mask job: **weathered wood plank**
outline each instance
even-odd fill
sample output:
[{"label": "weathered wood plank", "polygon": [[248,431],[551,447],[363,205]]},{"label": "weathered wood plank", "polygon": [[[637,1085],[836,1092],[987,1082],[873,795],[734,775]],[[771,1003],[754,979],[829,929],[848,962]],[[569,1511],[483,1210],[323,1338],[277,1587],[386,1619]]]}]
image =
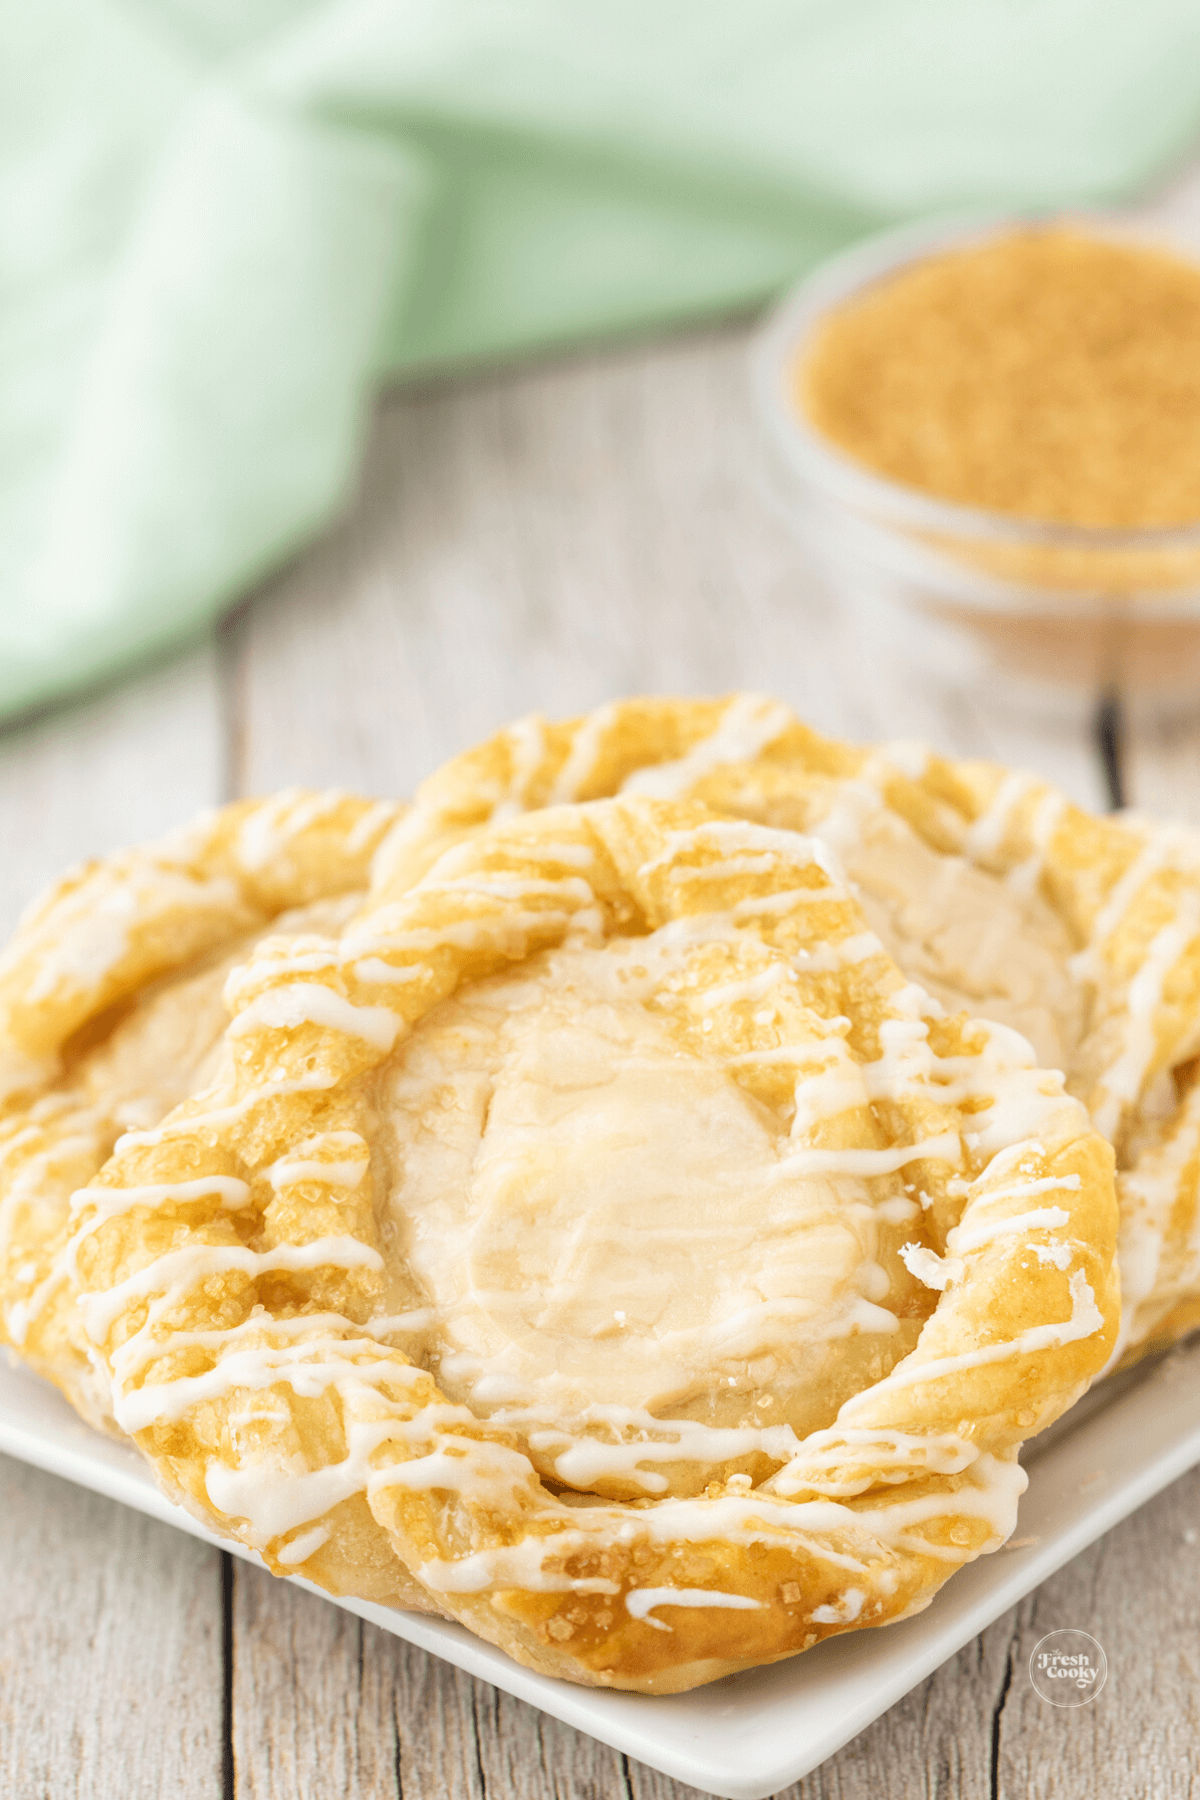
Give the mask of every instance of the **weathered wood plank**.
[{"label": "weathered wood plank", "polygon": [[1200,695],[1192,703],[1156,714],[1146,707],[1135,715],[1127,735],[1128,804],[1151,815],[1200,823]]},{"label": "weathered wood plank", "polygon": [[[999,1794],[1036,1800],[1088,1800],[1101,1791],[1156,1800],[1185,1800],[1195,1794],[1200,1765],[1200,1641],[1196,1625],[1200,1592],[1200,1469],[1192,1471],[1044,1584],[1018,1608],[1012,1640],[1012,1682],[1000,1720]],[[1106,1688],[1090,1706],[1079,1709],[1056,1709],[1039,1698],[1028,1680],[1028,1661],[1038,1641],[1049,1632],[1069,1627],[1087,1631],[1103,1645],[1109,1666]]]},{"label": "weathered wood plank", "polygon": [[318,1768],[324,1790],[332,1795],[354,1795],[357,1800],[377,1800],[394,1794],[392,1736],[363,1705],[362,1627],[355,1618],[260,1571],[238,1564],[234,1571],[232,1702],[233,1752],[237,1795],[244,1800],[308,1800]]},{"label": "weathered wood plank", "polygon": [[427,1654],[262,1571],[238,1564],[235,1571],[233,1698],[234,1751],[238,1800],[310,1800],[319,1776],[323,1793],[362,1800],[484,1800],[485,1794],[519,1794],[523,1800],[581,1800],[620,1793],[620,1759],[615,1753]]},{"label": "weathered wood plank", "polygon": [[[5,1519],[0,1620],[0,1793],[14,1800],[119,1794],[131,1800],[218,1800],[224,1785],[221,1556],[168,1529],[61,1481],[5,1460],[0,1465],[0,1513]],[[39,889],[79,859],[164,831],[219,798],[224,760],[224,725],[214,649],[208,645],[153,669],[137,680],[0,735],[0,934],[6,936],[21,909]]]},{"label": "weathered wood plank", "polygon": [[163,832],[220,798],[224,775],[224,724],[214,646],[204,645],[132,682],[0,734],[0,942],[7,937],[21,909],[37,891],[83,857],[100,854]]},{"label": "weathered wood plank", "polygon": [[220,1554],[176,1531],[41,1471],[0,1457],[0,1514],[4,1521],[0,1582],[0,1795],[5,1800],[94,1800],[101,1795],[124,1800],[222,1800],[224,1744]]}]

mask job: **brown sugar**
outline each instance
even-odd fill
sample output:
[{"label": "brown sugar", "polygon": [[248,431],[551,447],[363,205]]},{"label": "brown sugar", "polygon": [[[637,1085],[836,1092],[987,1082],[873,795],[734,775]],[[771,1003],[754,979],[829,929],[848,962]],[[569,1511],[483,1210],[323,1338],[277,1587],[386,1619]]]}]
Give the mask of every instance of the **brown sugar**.
[{"label": "brown sugar", "polygon": [[972,247],[929,257],[832,312],[817,329],[794,369],[795,400],[822,434],[877,473],[939,498],[1025,519],[1100,527],[1175,526],[1200,522],[1200,266],[1160,250],[1063,226],[1021,229]]}]

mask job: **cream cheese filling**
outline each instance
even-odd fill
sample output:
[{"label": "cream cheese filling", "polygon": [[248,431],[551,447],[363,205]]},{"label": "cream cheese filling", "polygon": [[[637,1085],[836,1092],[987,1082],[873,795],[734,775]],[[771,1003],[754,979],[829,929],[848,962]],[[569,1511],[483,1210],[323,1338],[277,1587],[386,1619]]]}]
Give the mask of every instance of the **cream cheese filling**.
[{"label": "cream cheese filling", "polygon": [[[572,1485],[652,1493],[688,1480],[674,1464],[784,1458],[791,1437],[829,1424],[848,1395],[878,1379],[910,1349],[932,1302],[897,1254],[920,1215],[895,1174],[863,1175],[836,1166],[815,1173],[796,1157],[792,1123],[739,1087],[730,1064],[685,1050],[654,997],[679,950],[670,928],[649,938],[572,945],[468,989],[433,1012],[384,1068],[374,1094],[382,1120],[382,1241],[395,1284],[393,1304],[417,1329],[416,1351],[449,1397],[514,1427],[542,1470]],[[866,1103],[862,1082],[838,1104]]]}]

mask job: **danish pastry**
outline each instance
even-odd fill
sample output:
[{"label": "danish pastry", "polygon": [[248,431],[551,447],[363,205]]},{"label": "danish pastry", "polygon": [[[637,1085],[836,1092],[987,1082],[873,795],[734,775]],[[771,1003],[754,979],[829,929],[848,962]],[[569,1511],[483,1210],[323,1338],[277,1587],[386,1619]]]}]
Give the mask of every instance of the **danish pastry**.
[{"label": "danish pastry", "polygon": [[1017,1447],[1071,1404],[1110,1355],[1118,1323],[1112,1151],[1012,1029],[945,1012],[890,961],[823,846],[796,833],[719,817],[702,805],[642,796],[550,808],[485,829],[444,852],[414,883],[411,854],[395,854],[344,934],[265,939],[229,978],[227,1054],[213,1083],[148,1129],[129,1131],[78,1202],[69,1253],[83,1289],[82,1319],[112,1384],[115,1414],[176,1496],[284,1572],[299,1570],[328,1588],[442,1611],[534,1667],[586,1683],[668,1692],[794,1653],[831,1634],[918,1611],[955,1568],[1006,1539],[1024,1481]]},{"label": "danish pastry", "polygon": [[1041,780],[984,763],[950,762],[909,743],[867,749],[823,739],[778,703],[752,694],[713,700],[634,699],[558,724],[528,718],[445,766],[428,780],[380,853],[380,867],[392,881],[415,878],[437,852],[491,820],[540,806],[622,792],[697,798],[723,814],[816,833],[836,849],[873,927],[903,970],[944,1003],[1012,1025],[1029,1038],[1044,1066],[1059,1068],[1118,1152],[1123,1223],[1122,1265],[1129,1298],[1120,1340],[1123,1355],[1170,1341],[1200,1321],[1200,1177],[1186,1148],[1200,1100],[1180,1100],[1200,1045],[1200,836],[1180,826],[1137,819],[1092,818]]},{"label": "danish pastry", "polygon": [[124,1128],[150,1126],[212,1073],[227,1019],[221,997],[225,977],[273,920],[273,931],[336,931],[361,900],[373,851],[401,809],[344,795],[294,791],[221,809],[162,842],[93,862],[69,876],[30,910],[0,962],[0,1337],[58,1386],[92,1424],[110,1424],[108,1384],[94,1367],[80,1325],[67,1243],[73,1194],[86,1188]]}]

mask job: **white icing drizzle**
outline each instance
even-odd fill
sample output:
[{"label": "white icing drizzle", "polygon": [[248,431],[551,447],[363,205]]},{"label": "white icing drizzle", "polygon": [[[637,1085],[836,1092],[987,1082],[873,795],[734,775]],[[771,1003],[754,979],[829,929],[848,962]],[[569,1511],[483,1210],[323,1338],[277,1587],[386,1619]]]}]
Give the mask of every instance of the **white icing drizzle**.
[{"label": "white icing drizzle", "polygon": [[686,755],[674,761],[646,766],[629,775],[619,790],[622,795],[637,794],[660,799],[673,799],[687,794],[703,777],[722,765],[751,760],[793,724],[791,711],[776,701],[752,694],[736,695],[725,709],[714,733],[696,743]]},{"label": "white icing drizzle", "polygon": [[296,1567],[308,1561],[329,1539],[330,1531],[328,1527],[317,1525],[281,1547],[276,1553],[278,1561],[289,1567]]},{"label": "white icing drizzle", "polygon": [[492,820],[498,823],[514,818],[526,809],[528,784],[545,758],[545,735],[544,722],[538,715],[529,715],[514,722],[505,733],[505,740],[511,749],[512,763],[508,794],[493,807]]},{"label": "white icing drizzle", "polygon": [[[888,954],[885,947],[874,932],[852,934],[836,943],[825,943],[810,949],[802,947],[795,955],[795,962],[804,975],[836,972]],[[734,908],[734,917],[736,922],[739,908]]]},{"label": "white icing drizzle", "polygon": [[810,1616],[814,1623],[829,1624],[851,1624],[859,1618],[867,1596],[864,1590],[852,1587],[845,1590],[836,1603],[819,1605],[813,1609]]},{"label": "white icing drizzle", "polygon": [[[947,1238],[948,1247],[956,1257],[962,1257],[999,1237],[1024,1234],[1033,1230],[1057,1230],[1070,1223],[1070,1214],[1063,1208],[1047,1207],[993,1221],[970,1221],[952,1229]],[[996,1196],[987,1195],[989,1201]]]},{"label": "white icing drizzle", "polygon": [[351,966],[355,977],[363,983],[394,986],[427,978],[427,970],[420,964],[397,966],[389,964],[379,957],[366,957]]},{"label": "white icing drizzle", "polygon": [[320,983],[293,982],[286,985],[273,987],[260,994],[230,1022],[227,1035],[235,1039],[259,1030],[292,1029],[310,1023],[364,1040],[383,1053],[391,1050],[404,1022],[388,1007],[356,1005]]},{"label": "white icing drizzle", "polygon": [[[375,1384],[400,1384],[421,1379],[421,1371],[386,1358],[367,1365],[354,1358],[366,1347],[360,1342],[326,1338],[228,1351],[212,1369],[197,1375],[176,1377],[164,1383],[149,1383],[137,1388],[118,1388],[114,1402],[114,1418],[130,1436],[154,1423],[182,1418],[193,1406],[226,1395],[235,1390],[256,1390],[286,1383],[301,1397],[316,1398],[329,1387],[349,1380],[363,1386]],[[377,1356],[377,1346],[372,1342],[369,1349]]]},{"label": "white icing drizzle", "polygon": [[1022,1247],[1034,1256],[1039,1263],[1055,1267],[1063,1273],[1070,1267],[1074,1254],[1070,1245],[1063,1242],[1045,1244],[1029,1242]]},{"label": "white icing drizzle", "polygon": [[1104,1317],[1096,1304],[1094,1292],[1080,1269],[1068,1277],[1072,1311],[1069,1320],[1030,1327],[1013,1339],[987,1345],[954,1356],[918,1362],[908,1357],[887,1377],[845,1403],[838,1418],[850,1416],[884,1393],[914,1386],[971,1368],[1021,1355],[1059,1348],[1070,1342],[1093,1335],[1104,1328]]},{"label": "white icing drizzle", "polygon": [[504,900],[523,899],[540,895],[573,900],[588,906],[594,899],[593,889],[582,877],[561,875],[551,878],[515,877],[484,871],[457,877],[449,876],[441,880],[426,879],[422,885],[422,893],[477,894],[488,898]]},{"label": "white icing drizzle", "polygon": [[[330,1509],[364,1491],[366,1459],[355,1454],[342,1461],[318,1469],[301,1472],[286,1471],[269,1464],[248,1464],[238,1469],[214,1460],[206,1472],[206,1491],[212,1504],[229,1517],[244,1518],[248,1523],[247,1542],[260,1549],[272,1539],[324,1516]],[[386,1426],[379,1427],[379,1437],[386,1433]]]},{"label": "white icing drizzle", "polygon": [[[8,1303],[5,1313],[5,1329],[12,1344],[19,1347],[25,1344],[31,1325],[42,1312],[55,1292],[71,1274],[65,1249],[54,1257],[42,1279],[37,1280],[43,1264],[32,1260],[15,1271],[15,1279],[22,1284],[32,1284],[27,1294]],[[30,1199],[30,1187],[19,1191],[14,1189],[6,1197],[5,1205],[15,1211],[17,1201]],[[34,1159],[48,1167],[52,1166],[49,1159]]]},{"label": "white icing drizzle", "polygon": [[[166,1290],[172,1305],[177,1303],[190,1288],[211,1275],[237,1270],[253,1277],[273,1271],[301,1272],[328,1266],[346,1269],[363,1268],[382,1272],[383,1264],[379,1253],[349,1236],[321,1238],[303,1246],[285,1244],[261,1253],[238,1246],[196,1245],[168,1252],[112,1287],[83,1297],[82,1306],[87,1335],[101,1344],[115,1321],[131,1302]],[[150,1316],[155,1317],[156,1309],[152,1306]]]},{"label": "white icing drizzle", "polygon": [[[110,1353],[115,1377],[119,1387],[133,1391],[134,1378],[151,1362],[176,1350],[200,1349],[222,1355],[247,1340],[269,1336],[271,1351],[290,1339],[303,1338],[314,1355],[330,1351],[336,1356],[377,1351],[380,1327],[389,1324],[386,1320],[349,1328],[362,1336],[346,1336],[348,1322],[339,1314],[306,1314],[280,1319],[271,1317],[262,1307],[255,1307],[242,1323],[223,1328],[171,1332],[169,1345],[140,1331]],[[403,1379],[406,1365],[399,1363],[397,1379]]]},{"label": "white icing drizzle", "polygon": [[408,1335],[426,1332],[441,1321],[442,1314],[437,1307],[414,1308],[403,1313],[377,1316],[361,1328],[382,1339],[394,1335]]},{"label": "white icing drizzle", "polygon": [[861,1108],[867,1104],[868,1092],[848,1058],[822,1070],[812,1071],[813,1047],[794,1046],[792,1055],[773,1051],[751,1052],[728,1059],[729,1066],[734,1067],[797,1061],[810,1064],[796,1081],[791,1136],[798,1140],[824,1121]]},{"label": "white icing drizzle", "polygon": [[[882,1546],[910,1550],[955,1564],[971,1558],[977,1551],[932,1541],[916,1528],[945,1516],[949,1497],[935,1493],[900,1501],[886,1494],[875,1503],[853,1509],[831,1500],[786,1501],[761,1489],[746,1498],[659,1501],[635,1513],[602,1506],[566,1515],[563,1529],[513,1546],[477,1552],[459,1559],[428,1561],[415,1572],[435,1592],[482,1592],[494,1587],[519,1586],[534,1591],[616,1592],[615,1584],[574,1578],[545,1570],[544,1563],[593,1550],[606,1541],[663,1547],[686,1542],[769,1546],[805,1553],[832,1567],[863,1576]],[[970,1483],[959,1487],[950,1501],[957,1516],[985,1521],[992,1545],[1003,1542],[1015,1528],[1017,1502],[1028,1481],[1017,1461],[984,1453],[970,1461]],[[835,1535],[839,1543],[863,1546],[861,1556],[833,1548],[829,1538]]]},{"label": "white icing drizzle", "polygon": [[1141,1155],[1134,1169],[1118,1174],[1120,1229],[1118,1255],[1122,1296],[1121,1320],[1117,1340],[1105,1372],[1112,1368],[1131,1346],[1142,1341],[1179,1291],[1186,1292],[1200,1273],[1193,1270],[1196,1238],[1200,1228],[1200,1210],[1195,1212],[1182,1269],[1166,1295],[1156,1305],[1153,1300],[1160,1283],[1168,1231],[1185,1172],[1200,1148],[1200,1087],[1188,1094],[1179,1120]]},{"label": "white icing drizzle", "polygon": [[732,820],[709,820],[690,828],[671,830],[664,834],[664,848],[641,866],[639,876],[644,879],[662,867],[671,871],[672,881],[707,880],[714,876],[714,864],[674,868],[680,856],[690,851],[714,847],[724,852],[725,861],[715,868],[721,872],[736,852],[765,855],[761,868],[755,867],[754,872],[781,873],[779,865],[798,870],[817,866],[827,878],[829,887],[799,890],[804,897],[816,901],[846,898],[850,891],[840,864],[822,839],[751,823]]},{"label": "white icing drizzle", "polygon": [[894,768],[911,781],[918,782],[925,776],[932,760],[932,752],[926,744],[918,740],[889,740],[879,751],[879,760]]},{"label": "white icing drizzle", "polygon": [[[805,887],[772,892],[768,895],[747,898],[736,903],[730,915],[733,924],[740,926],[757,917],[774,913],[788,913],[803,905],[820,904],[838,897],[825,887]],[[823,954],[824,947],[820,947],[813,955]]]},{"label": "white icing drizzle", "polygon": [[[1028,1179],[993,1188],[989,1187],[980,1197],[980,1203],[989,1205],[1013,1198],[1024,1198],[1047,1192],[1064,1191],[1079,1192],[1081,1185],[1081,1176],[1075,1172],[1064,1175]],[[988,1171],[989,1175],[998,1172],[999,1158],[996,1158]]]},{"label": "white icing drizzle", "polygon": [[236,853],[242,867],[253,873],[281,860],[289,843],[319,821],[337,812],[349,798],[343,791],[331,790],[309,793],[292,787],[274,795],[253,810],[243,821],[238,834]]},{"label": "white icing drizzle", "polygon": [[247,1183],[235,1177],[212,1175],[179,1182],[122,1187],[87,1187],[75,1191],[70,1198],[70,1209],[75,1214],[90,1206],[96,1207],[96,1213],[78,1236],[91,1232],[108,1219],[140,1206],[156,1208],[165,1204],[217,1196],[223,1210],[234,1211],[244,1208],[249,1202],[250,1189]]},{"label": "white icing drizzle", "polygon": [[1132,902],[1149,879],[1161,869],[1167,860],[1168,846],[1165,832],[1145,842],[1124,872],[1116,881],[1093,921],[1087,945],[1070,960],[1073,972],[1082,979],[1097,979],[1103,972],[1102,947],[1118,927]]},{"label": "white icing drizzle", "polygon": [[780,1175],[825,1174],[852,1176],[869,1176],[893,1173],[915,1161],[925,1159],[958,1163],[961,1156],[961,1141],[957,1131],[949,1130],[908,1146],[896,1146],[884,1149],[864,1149],[844,1148],[833,1150],[809,1148],[791,1151],[779,1161],[777,1168]]},{"label": "white icing drizzle", "polygon": [[594,711],[584,719],[576,733],[568,755],[556,777],[547,800],[548,806],[578,801],[586,784],[596,768],[604,741],[617,718],[619,709],[617,703],[609,702]]},{"label": "white icing drizzle", "polygon": [[956,1257],[943,1257],[926,1247],[912,1241],[901,1246],[899,1253],[910,1273],[931,1290],[942,1291],[953,1282],[961,1280],[964,1268],[962,1261]]},{"label": "white icing drizzle", "polygon": [[[303,1182],[316,1181],[337,1187],[352,1189],[361,1185],[368,1167],[369,1151],[364,1139],[354,1131],[330,1131],[313,1136],[294,1146],[283,1156],[264,1170],[263,1174],[276,1191]],[[332,1155],[328,1160],[317,1153],[328,1150]]]},{"label": "white icing drizzle", "polygon": [[8,1176],[0,1206],[0,1244],[7,1246],[16,1216],[26,1205],[37,1203],[43,1192],[54,1189],[58,1183],[57,1171],[82,1156],[96,1162],[102,1158],[101,1120],[89,1109],[78,1109],[78,1125],[93,1127],[93,1131],[76,1130],[50,1142],[31,1155],[24,1155],[32,1144],[41,1141],[41,1126],[73,1108],[65,1100],[61,1106],[43,1109],[41,1102],[30,1113],[31,1123],[15,1133],[0,1150],[0,1166],[23,1157],[19,1167]]},{"label": "white icing drizzle", "polygon": [[347,1454],[342,1460],[314,1470],[296,1470],[265,1461],[233,1467],[223,1463],[211,1464],[205,1478],[209,1498],[224,1514],[246,1520],[245,1540],[257,1547],[325,1515],[332,1507],[361,1493],[399,1484],[415,1491],[434,1489],[464,1492],[499,1506],[510,1504],[515,1490],[530,1488],[530,1468],[524,1456],[496,1443],[453,1436],[438,1438],[430,1453],[374,1470],[370,1458],[385,1442],[428,1441],[431,1427],[465,1416],[461,1410],[434,1403],[410,1420],[391,1416],[369,1422],[351,1419],[347,1433]]},{"label": "white icing drizzle", "polygon": [[562,865],[582,869],[594,867],[596,859],[595,850],[583,843],[574,843],[545,840],[539,840],[537,847],[539,860],[547,866]]},{"label": "white icing drizzle", "polygon": [[748,852],[739,856],[731,856],[718,864],[700,868],[676,867],[670,870],[670,880],[680,883],[692,883],[724,881],[739,875],[770,875],[778,865],[778,857],[773,852],[765,850]]},{"label": "white icing drizzle", "polygon": [[953,1433],[912,1434],[893,1429],[867,1429],[839,1426],[810,1434],[798,1447],[792,1460],[768,1479],[761,1491],[785,1497],[809,1489],[828,1496],[854,1496],[879,1483],[902,1481],[913,1473],[958,1474],[971,1465],[980,1454],[977,1447]]},{"label": "white icing drizzle", "polygon": [[1033,849],[1026,860],[1008,871],[1004,881],[1018,895],[1031,895],[1037,891],[1044,870],[1047,853],[1059,824],[1068,806],[1066,796],[1053,790],[1044,794],[1034,811],[1030,832]]},{"label": "white icing drizzle", "polygon": [[321,1091],[334,1085],[337,1077],[318,1071],[310,1071],[301,1076],[264,1083],[231,1105],[199,1113],[186,1113],[179,1116],[170,1116],[158,1127],[125,1133],[115,1142],[114,1153],[122,1153],[132,1148],[155,1146],[172,1137],[191,1134],[198,1129],[218,1129],[228,1125],[267,1100],[291,1093]]},{"label": "white icing drizzle", "polygon": [[61,1255],[55,1258],[46,1277],[23,1299],[14,1301],[7,1309],[5,1319],[7,1334],[13,1345],[19,1348],[25,1344],[30,1326],[43,1310],[52,1295],[68,1276],[65,1260]]},{"label": "white icing drizzle", "polygon": [[691,1010],[698,1012],[708,1012],[745,1002],[762,999],[772,988],[784,983],[795,983],[798,978],[795,970],[783,961],[775,961],[751,975],[709,987],[688,1000]]},{"label": "white icing drizzle", "polygon": [[383,833],[404,812],[394,802],[378,801],[368,807],[345,836],[345,850],[351,857],[364,854],[375,838]]},{"label": "white icing drizzle", "polygon": [[1129,984],[1126,1006],[1125,1042],[1121,1053],[1104,1072],[1103,1081],[1106,1092],[1094,1111],[1096,1127],[1111,1139],[1119,1128],[1123,1104],[1136,1100],[1158,1048],[1156,1015],[1163,998],[1166,978],[1195,936],[1200,920],[1200,905],[1194,897],[1181,904],[1179,916],[1156,932],[1138,971]]},{"label": "white icing drizzle", "polygon": [[236,1010],[258,991],[255,984],[266,971],[281,967],[290,975],[337,971],[342,963],[337,944],[332,942],[320,943],[317,948],[312,948],[313,939],[305,938],[306,949],[294,948],[295,940],[269,939],[256,945],[252,961],[233,968],[227,977],[223,998],[230,1011]]},{"label": "white icing drizzle", "polygon": [[595,1548],[595,1538],[582,1532],[561,1531],[551,1539],[543,1537],[530,1538],[501,1550],[487,1550],[455,1559],[429,1560],[414,1571],[426,1586],[443,1593],[480,1593],[494,1586],[517,1586],[543,1592],[599,1593],[613,1596],[620,1592],[619,1583],[602,1577],[582,1578],[548,1572],[543,1566],[549,1554],[566,1555]]},{"label": "white icing drizzle", "polygon": [[478,951],[498,944],[516,956],[530,936],[550,940],[566,930],[571,914],[549,910],[520,912],[514,909],[435,927],[425,927],[387,934],[381,909],[370,921],[373,931],[382,935],[364,936],[352,927],[342,940],[343,960],[347,963],[357,963],[360,973],[364,965],[361,959],[378,956],[386,960],[387,954],[412,953],[420,956],[444,945]]},{"label": "white icing drizzle", "polygon": [[217,1197],[222,1210],[231,1212],[244,1209],[251,1202],[249,1185],[238,1178],[222,1176],[206,1176],[183,1182],[143,1185],[126,1188],[101,1187],[79,1189],[71,1196],[70,1208],[73,1215],[92,1205],[95,1209],[94,1215],[75,1232],[64,1249],[61,1259],[65,1271],[77,1276],[77,1254],[79,1246],[109,1220],[127,1213],[137,1207],[158,1208],[170,1203],[181,1203]]},{"label": "white icing drizzle", "polygon": [[1028,773],[1017,771],[1005,774],[989,805],[969,827],[963,837],[964,850],[971,857],[985,857],[998,851],[1008,830],[1012,815],[1018,805],[1027,795],[1041,784],[1038,778]]},{"label": "white icing drizzle", "polygon": [[25,989],[25,1000],[32,1005],[51,998],[61,986],[79,989],[97,988],[130,953],[133,933],[151,919],[175,911],[192,915],[206,912],[237,917],[242,903],[236,884],[224,877],[203,880],[184,871],[130,858],[109,868],[99,867],[75,892],[55,902],[53,936],[39,936],[37,968]]},{"label": "white icing drizzle", "polygon": [[657,1608],[668,1605],[689,1608],[759,1609],[764,1603],[747,1596],[715,1590],[665,1587],[629,1589],[625,1595],[625,1607],[631,1617],[644,1622],[660,1631],[672,1631],[672,1627],[648,1615]]},{"label": "white icing drizzle", "polygon": [[[618,1475],[641,1486],[648,1493],[665,1493],[669,1484],[664,1476],[641,1467],[642,1463],[690,1461],[715,1465],[757,1452],[777,1461],[789,1460],[799,1446],[791,1426],[719,1428],[693,1420],[659,1418],[637,1408],[591,1407],[583,1419],[549,1425],[528,1409],[502,1409],[492,1416],[497,1423],[525,1427],[530,1448],[550,1456],[557,1477],[569,1485],[586,1491],[602,1478]],[[579,1427],[605,1416],[615,1430],[637,1430],[638,1437],[628,1442],[578,1434]],[[889,1313],[893,1330],[897,1323]],[[531,1423],[541,1429],[527,1430]]]}]

